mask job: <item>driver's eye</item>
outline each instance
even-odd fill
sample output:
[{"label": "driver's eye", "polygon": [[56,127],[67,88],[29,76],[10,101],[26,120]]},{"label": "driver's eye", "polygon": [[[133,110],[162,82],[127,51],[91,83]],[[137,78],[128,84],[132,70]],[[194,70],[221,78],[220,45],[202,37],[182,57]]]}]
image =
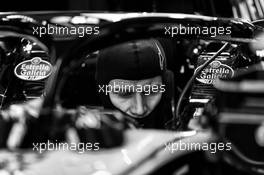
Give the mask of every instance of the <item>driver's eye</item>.
[{"label": "driver's eye", "polygon": [[128,98],[132,96],[133,94],[133,92],[127,91],[123,91],[125,92],[119,91],[121,92],[114,93],[120,97],[124,98]]},{"label": "driver's eye", "polygon": [[150,89],[149,94],[150,95],[154,95],[160,92],[160,90],[156,91],[152,89]]},{"label": "driver's eye", "polygon": [[159,85],[151,85],[153,86],[146,87],[144,93],[144,95],[148,95],[147,96],[151,95],[155,95],[159,93],[161,92],[159,91],[161,91],[159,87],[155,87]]}]

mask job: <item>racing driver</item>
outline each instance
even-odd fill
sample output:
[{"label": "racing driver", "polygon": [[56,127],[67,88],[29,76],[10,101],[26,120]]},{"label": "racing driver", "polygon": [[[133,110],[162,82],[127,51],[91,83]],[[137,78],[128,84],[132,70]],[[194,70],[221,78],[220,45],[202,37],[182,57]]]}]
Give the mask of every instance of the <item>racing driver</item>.
[{"label": "racing driver", "polygon": [[124,43],[110,47],[99,52],[97,64],[96,80],[97,80],[99,94],[104,107],[108,109],[116,109],[129,116],[138,123],[141,128],[150,128],[163,129],[165,124],[171,117],[171,110],[169,100],[172,97],[166,92],[170,83],[168,80],[169,75],[171,72],[166,69],[166,59],[164,51],[158,40],[154,39],[150,39],[146,40],[138,40]]}]

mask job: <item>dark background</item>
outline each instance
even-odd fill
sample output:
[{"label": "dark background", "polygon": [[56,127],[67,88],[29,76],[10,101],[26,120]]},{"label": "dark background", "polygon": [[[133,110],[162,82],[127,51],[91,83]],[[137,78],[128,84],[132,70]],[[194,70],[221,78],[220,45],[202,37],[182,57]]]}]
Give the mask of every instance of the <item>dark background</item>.
[{"label": "dark background", "polygon": [[124,11],[143,12],[141,11],[150,12],[174,12],[178,13],[199,14],[213,16],[232,17],[231,5],[229,0],[223,0],[219,1],[211,0],[66,0],[62,1],[52,0],[19,0],[1,0],[0,10],[1,12],[10,11],[36,11],[43,10],[41,11],[66,10],[85,10],[108,11]]}]

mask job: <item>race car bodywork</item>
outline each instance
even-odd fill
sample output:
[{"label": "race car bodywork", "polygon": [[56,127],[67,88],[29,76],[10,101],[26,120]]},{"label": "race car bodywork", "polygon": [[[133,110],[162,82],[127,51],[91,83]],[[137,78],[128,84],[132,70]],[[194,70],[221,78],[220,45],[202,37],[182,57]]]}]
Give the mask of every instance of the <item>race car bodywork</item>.
[{"label": "race car bodywork", "polygon": [[[24,127],[34,134],[30,141],[31,146],[29,151],[18,150],[15,152],[1,151],[5,166],[1,169],[11,172],[19,172],[27,174],[121,174],[147,174],[180,172],[193,173],[199,169],[200,163],[192,162],[191,153],[207,152],[204,148],[198,146],[194,148],[180,150],[180,145],[187,145],[192,143],[196,145],[207,145],[210,157],[214,157],[215,153],[210,152],[210,144],[219,141],[211,127],[204,129],[184,131],[178,131],[173,128],[169,131],[140,129],[140,130],[130,129],[126,130],[122,127],[115,127],[115,124],[95,130],[89,129],[84,131],[92,134],[85,136],[83,143],[92,143],[89,150],[78,149],[75,142],[73,150],[56,150],[54,144],[74,144],[60,140],[54,129],[65,132],[67,128],[74,126],[77,112],[73,109],[69,109],[63,105],[63,100],[68,97],[63,92],[66,88],[65,84],[73,71],[79,69],[84,57],[106,47],[126,41],[154,37],[160,37],[179,40],[181,39],[226,42],[230,44],[243,45],[254,41],[255,26],[246,21],[238,19],[224,19],[212,17],[180,14],[138,13],[124,13],[112,14],[108,13],[70,12],[23,12],[19,13],[8,13],[2,14],[2,19],[18,15],[27,16],[42,21],[41,25],[33,25],[28,33],[32,32],[32,36],[38,39],[44,39],[40,36],[41,28],[34,34],[36,27],[46,27],[57,24],[65,27],[80,26],[91,26],[91,34],[84,38],[79,35],[52,34],[51,39],[53,43],[46,52],[51,53],[54,45],[57,51],[56,55],[50,54],[51,60],[56,60],[52,73],[46,85],[46,94],[42,101],[39,105],[33,122],[28,125],[36,127]],[[183,34],[176,32],[176,27],[222,27],[229,30],[214,36],[207,32]],[[11,167],[11,162],[5,158],[7,153],[19,157],[16,168]],[[106,143],[105,148],[93,149],[97,135],[102,135],[101,144]],[[172,106],[173,121],[184,121],[184,115],[178,116]],[[39,162],[30,162],[25,164],[27,156],[33,156],[33,161],[40,160]],[[120,144],[107,144],[109,140],[120,140]],[[24,111],[28,111],[27,104],[18,107]],[[0,30],[6,30],[4,19],[1,26]],[[221,52],[215,52],[212,57],[218,57]],[[23,112],[18,115],[33,114],[28,112]],[[201,168],[201,173],[212,171],[205,170]],[[82,104],[75,103],[75,108]],[[125,120],[118,120],[119,125]],[[29,23],[22,20],[18,23]],[[68,42],[70,46],[62,45]],[[11,114],[5,111],[1,114]],[[47,142],[52,138],[52,144]],[[252,59],[251,63],[258,62]],[[43,37],[48,37],[46,32]],[[73,48],[65,51],[68,47]],[[173,100],[171,104],[175,105]],[[72,147],[68,145],[67,149]],[[189,75],[185,77],[191,78]],[[10,25],[17,25],[12,23]]]}]

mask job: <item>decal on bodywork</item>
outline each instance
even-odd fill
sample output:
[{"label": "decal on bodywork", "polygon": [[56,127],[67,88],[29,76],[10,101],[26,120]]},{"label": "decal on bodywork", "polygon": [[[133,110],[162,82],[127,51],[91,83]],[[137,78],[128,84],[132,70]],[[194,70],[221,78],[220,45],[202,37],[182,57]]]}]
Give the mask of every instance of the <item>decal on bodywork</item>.
[{"label": "decal on bodywork", "polygon": [[[207,84],[214,84],[215,81],[219,78],[228,78],[233,76],[234,74],[234,70],[229,66],[225,64],[223,64],[219,61],[214,61],[208,65],[204,70],[202,70],[201,74],[197,76],[196,80],[197,80],[202,83]],[[195,69],[195,72],[199,69],[202,65],[201,65]]]},{"label": "decal on bodywork", "polygon": [[41,80],[46,78],[49,77],[52,71],[52,65],[47,61],[43,60],[39,57],[35,57],[30,60],[27,60],[20,63],[15,67],[14,72],[15,74],[19,79],[33,81]]}]

